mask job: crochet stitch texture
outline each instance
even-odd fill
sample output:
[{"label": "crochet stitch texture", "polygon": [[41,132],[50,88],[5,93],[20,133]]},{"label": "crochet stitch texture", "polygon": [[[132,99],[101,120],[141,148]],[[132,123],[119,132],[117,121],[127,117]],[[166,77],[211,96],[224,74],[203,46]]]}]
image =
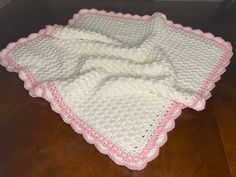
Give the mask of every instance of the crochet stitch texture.
[{"label": "crochet stitch texture", "polygon": [[198,30],[193,30],[189,27],[184,27],[167,20],[164,14],[156,13],[151,16],[142,16],[101,11],[94,9],[89,10],[83,9],[70,20],[67,26],[54,25],[40,31],[25,38],[20,39],[17,43],[12,43],[0,52],[0,63],[10,71],[18,72],[21,79],[25,81],[25,87],[33,97],[42,97],[50,102],[53,110],[61,115],[64,121],[70,124],[75,131],[82,134],[88,142],[94,144],[99,151],[106,154],[118,164],[134,170],[141,170],[146,166],[147,162],[153,159],[158,155],[159,149],[165,142],[167,138],[167,132],[174,127],[174,121],[181,113],[181,109],[188,107],[198,110],[204,109],[206,99],[210,97],[210,91],[227,66],[232,55],[232,48],[230,44],[222,39]]}]

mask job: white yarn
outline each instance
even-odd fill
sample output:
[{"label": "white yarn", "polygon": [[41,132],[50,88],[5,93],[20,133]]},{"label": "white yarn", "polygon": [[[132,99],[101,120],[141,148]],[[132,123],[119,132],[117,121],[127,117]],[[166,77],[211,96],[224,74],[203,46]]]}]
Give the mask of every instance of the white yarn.
[{"label": "white yarn", "polygon": [[[218,61],[218,59],[224,52],[223,48],[216,45],[202,36],[198,36],[191,33],[184,32],[182,29],[174,30],[171,26],[167,25],[166,20],[162,15],[158,14],[153,15],[153,18],[147,21],[143,21],[122,19],[117,20],[108,16],[94,15],[89,15],[89,13],[79,20],[80,21],[72,26],[82,29],[91,30],[111,37],[121,42],[130,44],[130,45],[138,43],[149,35],[155,35],[157,36],[155,40],[159,47],[164,50],[175,70],[175,79],[176,81],[175,88],[183,92],[187,92],[192,95],[196,94],[196,93],[206,76],[212,68]],[[203,103],[206,95],[199,95],[202,99]],[[183,98],[190,103],[192,98]],[[196,109],[202,109],[201,107]]]}]

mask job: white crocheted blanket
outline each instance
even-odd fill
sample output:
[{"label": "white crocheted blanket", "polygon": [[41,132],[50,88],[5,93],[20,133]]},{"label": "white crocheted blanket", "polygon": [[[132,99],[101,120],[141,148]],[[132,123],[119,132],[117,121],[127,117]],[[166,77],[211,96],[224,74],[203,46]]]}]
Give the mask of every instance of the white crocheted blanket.
[{"label": "white crocheted blanket", "polygon": [[72,18],[67,26],[49,26],[38,33],[32,34],[27,38],[22,38],[18,42],[9,44],[0,54],[1,65],[5,66],[10,71],[18,72],[21,79],[25,81],[25,87],[33,97],[42,97],[49,101],[53,110],[61,115],[64,121],[70,124],[75,131],[82,134],[88,142],[94,144],[99,151],[106,154],[118,164],[136,170],[140,170],[144,168],[147,162],[153,159],[157,156],[159,149],[166,141],[167,132],[174,127],[174,119],[178,117],[185,106],[201,111],[205,105],[205,100],[210,97],[210,91],[227,66],[232,55],[232,48],[230,44],[222,39],[211,34],[179,25],[167,20],[164,14],[156,13],[151,16],[142,16],[100,11],[92,10],[82,10]]}]

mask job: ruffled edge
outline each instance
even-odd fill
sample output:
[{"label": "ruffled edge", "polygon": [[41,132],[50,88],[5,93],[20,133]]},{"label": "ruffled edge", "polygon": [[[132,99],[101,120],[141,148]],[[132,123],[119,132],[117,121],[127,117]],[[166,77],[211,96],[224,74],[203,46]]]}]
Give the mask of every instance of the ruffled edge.
[{"label": "ruffled edge", "polygon": [[[29,90],[29,94],[33,97],[41,97],[47,100],[50,104],[52,110],[60,114],[64,122],[70,124],[74,131],[82,135],[87,142],[94,145],[100,152],[109,156],[116,163],[127,167],[133,170],[142,170],[148,162],[152,160],[157,156],[158,156],[160,147],[167,141],[167,133],[175,127],[175,120],[181,113],[184,106],[175,102],[172,103],[168,110],[168,112],[162,123],[162,125],[155,130],[148,144],[138,158],[129,157],[113,146],[105,146],[102,144],[108,144],[101,141],[98,137],[94,137],[86,133],[86,126],[84,127],[77,123],[67,115],[69,110],[63,107],[64,103],[55,87],[53,82],[49,82],[46,84],[37,85],[30,71],[16,64],[11,57],[12,53],[17,46],[25,43],[29,43],[40,36],[47,35],[53,36],[56,32],[56,28],[48,27],[48,28],[41,30],[37,33],[33,33],[28,36],[28,38],[22,38],[15,42],[8,44],[7,47],[0,52],[0,64],[5,67],[9,72],[17,72],[20,79],[24,81],[24,85],[25,89]],[[171,21],[168,20],[168,24],[176,28],[190,32],[206,38],[223,47],[224,51],[224,55],[220,57],[219,62],[212,70],[200,88],[199,93],[206,95],[207,100],[210,96],[210,92],[214,87],[214,82],[220,79],[220,75],[225,72],[225,67],[229,64],[229,60],[233,54],[231,44],[218,37],[214,37],[211,33],[204,33],[200,30],[194,30],[189,27],[184,27],[179,24],[175,24]],[[83,9],[73,16],[73,19],[69,20],[69,24],[71,25],[80,18],[80,15],[89,13],[93,13],[97,15],[106,15],[117,18],[126,18],[140,20],[148,20],[151,16],[147,15],[143,16],[110,12],[95,10],[97,9]],[[206,103],[198,103],[198,95],[193,101],[195,107],[203,108]],[[166,19],[165,15],[161,13],[155,13],[162,16]]]}]

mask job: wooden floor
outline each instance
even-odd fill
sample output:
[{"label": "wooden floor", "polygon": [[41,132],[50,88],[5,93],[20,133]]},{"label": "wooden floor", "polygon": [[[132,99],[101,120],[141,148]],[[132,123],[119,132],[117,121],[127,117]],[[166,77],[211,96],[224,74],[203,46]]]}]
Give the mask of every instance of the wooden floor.
[{"label": "wooden floor", "polygon": [[[143,171],[133,171],[117,165],[106,156],[98,152],[93,145],[86,143],[82,136],[75,133],[70,127],[61,120],[60,116],[51,110],[48,102],[39,98],[31,98],[23,87],[23,83],[15,73],[10,73],[0,66],[0,177],[236,177],[236,64],[234,56],[228,69],[213,91],[213,97],[207,101],[206,110],[198,112],[186,108],[176,122],[176,128],[168,134],[168,142],[161,148],[159,156],[147,165]],[[77,0],[63,1],[53,0],[47,1],[13,0],[10,4],[0,11],[0,45],[1,49],[9,43],[38,30],[49,24],[66,24],[67,20],[81,8],[94,8],[125,12],[136,14],[151,14],[156,11],[160,11],[166,14],[168,18],[183,25],[208,31],[229,41],[236,47],[236,16],[231,13],[224,13],[224,6],[217,3],[206,3],[200,2],[196,3],[160,2],[162,3],[148,1],[144,2],[138,1],[83,1]]]}]

